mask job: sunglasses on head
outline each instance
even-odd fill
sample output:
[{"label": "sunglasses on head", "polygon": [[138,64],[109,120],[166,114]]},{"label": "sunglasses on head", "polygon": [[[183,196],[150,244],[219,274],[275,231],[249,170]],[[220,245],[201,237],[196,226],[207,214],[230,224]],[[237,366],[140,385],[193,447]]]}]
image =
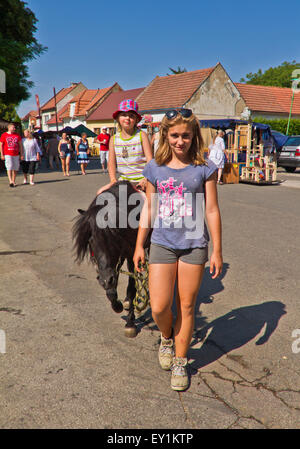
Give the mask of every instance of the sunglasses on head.
[{"label": "sunglasses on head", "polygon": [[166,114],[165,114],[168,119],[174,119],[179,113],[182,117],[186,118],[190,118],[193,113],[191,109],[186,109],[182,108],[184,109],[173,109],[166,112]]}]

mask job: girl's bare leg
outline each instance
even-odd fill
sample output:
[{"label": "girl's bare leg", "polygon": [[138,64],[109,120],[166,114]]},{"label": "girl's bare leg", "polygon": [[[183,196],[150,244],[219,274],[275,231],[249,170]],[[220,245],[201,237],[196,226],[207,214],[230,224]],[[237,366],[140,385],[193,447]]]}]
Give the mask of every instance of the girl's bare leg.
[{"label": "girl's bare leg", "polygon": [[62,168],[62,170],[64,174],[65,177],[66,173],[66,161],[63,157],[61,160]]},{"label": "girl's bare leg", "polygon": [[172,331],[172,327],[173,315],[171,310],[172,306],[174,292],[174,288],[177,270],[177,263],[172,264],[149,264],[149,288],[151,309],[153,318],[163,336],[166,338],[170,338]]},{"label": "girl's bare leg", "polygon": [[183,262],[179,260],[178,265],[177,290],[176,302],[177,308],[177,316],[174,328],[175,337],[176,357],[186,357],[187,353],[192,337],[194,326],[194,309],[197,296],[203,276],[205,264],[201,265],[194,265]]},{"label": "girl's bare leg", "polygon": [[218,171],[218,182],[222,181],[221,180],[222,174],[223,169],[221,168],[219,168]]},{"label": "girl's bare leg", "polygon": [[70,164],[70,158],[72,157],[68,156],[66,158],[66,172],[67,176],[69,176]]}]

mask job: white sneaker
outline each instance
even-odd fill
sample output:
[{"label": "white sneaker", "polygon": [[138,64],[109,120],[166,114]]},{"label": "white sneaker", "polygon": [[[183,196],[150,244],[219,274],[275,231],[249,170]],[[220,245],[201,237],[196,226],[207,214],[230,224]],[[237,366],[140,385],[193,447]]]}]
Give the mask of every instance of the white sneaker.
[{"label": "white sneaker", "polygon": [[174,348],[173,331],[170,339],[165,339],[161,333],[161,341],[158,354],[159,360],[160,365],[162,369],[166,370],[170,370],[173,364],[174,350]]},{"label": "white sneaker", "polygon": [[176,391],[182,391],[187,389],[189,385],[189,379],[187,371],[187,358],[175,357],[174,356],[174,360],[172,368],[171,384],[171,388]]}]

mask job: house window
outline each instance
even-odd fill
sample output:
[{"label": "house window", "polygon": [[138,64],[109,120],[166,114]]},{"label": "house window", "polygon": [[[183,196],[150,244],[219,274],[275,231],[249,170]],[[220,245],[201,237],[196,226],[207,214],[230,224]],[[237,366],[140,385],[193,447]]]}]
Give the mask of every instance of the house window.
[{"label": "house window", "polygon": [[43,117],[43,121],[45,125],[48,121],[49,119],[50,121],[51,115],[49,114],[45,114]]}]

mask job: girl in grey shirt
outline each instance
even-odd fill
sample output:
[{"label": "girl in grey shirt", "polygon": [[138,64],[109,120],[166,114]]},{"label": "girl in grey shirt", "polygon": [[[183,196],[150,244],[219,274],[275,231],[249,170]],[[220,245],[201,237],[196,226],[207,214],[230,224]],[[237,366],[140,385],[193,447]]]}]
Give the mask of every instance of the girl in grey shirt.
[{"label": "girl in grey shirt", "polygon": [[[140,265],[145,262],[144,243],[151,228],[153,228],[149,260],[149,288],[152,316],[161,333],[161,340],[158,356],[161,367],[166,370],[172,369],[171,388],[175,390],[185,390],[189,385],[189,374],[187,368],[187,352],[191,341],[194,324],[194,308],[207,260],[209,235],[205,222],[205,216],[211,234],[213,249],[210,261],[210,271],[213,279],[220,275],[222,270],[221,220],[217,197],[216,176],[217,166],[211,161],[205,162],[202,136],[198,120],[190,109],[174,110],[167,111],[162,121],[160,131],[161,135],[159,147],[154,158],[145,167],[143,174],[147,180],[146,200],[141,216],[134,258],[135,268],[139,271],[143,270]],[[174,328],[172,327],[173,319],[172,306],[175,284],[175,280],[177,287],[176,296],[177,314]]]}]

